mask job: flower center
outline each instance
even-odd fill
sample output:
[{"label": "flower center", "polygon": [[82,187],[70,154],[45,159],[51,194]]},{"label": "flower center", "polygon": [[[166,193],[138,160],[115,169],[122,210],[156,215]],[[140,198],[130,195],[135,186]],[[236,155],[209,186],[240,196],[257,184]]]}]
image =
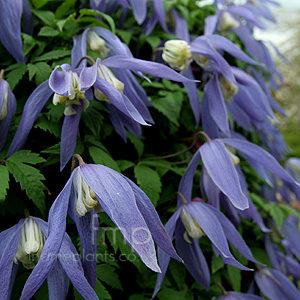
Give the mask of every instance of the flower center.
[{"label": "flower center", "polygon": [[189,65],[192,61],[192,56],[190,48],[190,46],[186,41],[180,40],[170,40],[165,43],[163,52],[162,57],[164,60],[166,62],[174,69],[178,71],[182,71],[188,68]]},{"label": "flower center", "polygon": [[219,30],[224,32],[229,30],[238,28],[240,25],[238,21],[234,19],[232,15],[226,11],[222,13],[219,24]]},{"label": "flower center", "polygon": [[209,63],[211,62],[211,59],[205,56],[198,54],[193,54],[193,57],[195,61],[200,67],[205,68],[209,67]]},{"label": "flower center", "polygon": [[97,212],[101,211],[101,207],[95,194],[91,189],[89,186],[82,177],[78,171],[74,175],[74,180],[73,180],[75,192],[75,213],[80,217],[84,216],[87,212],[92,212],[94,208],[96,212]]},{"label": "flower center", "polygon": [[[107,67],[103,65],[99,64],[99,66],[97,70],[97,75],[106,81],[120,92],[123,93],[124,89],[124,83],[117,79],[113,72]],[[110,102],[106,95],[103,94],[99,89],[95,88],[94,93],[96,99],[103,101]]]},{"label": "flower center", "polygon": [[28,269],[33,269],[37,263],[39,259],[41,253],[45,242],[45,236],[36,222],[32,218],[28,218],[23,226],[21,234],[19,239],[17,251],[14,260],[16,264],[18,261],[22,262],[23,266]]},{"label": "flower center", "polygon": [[219,77],[219,81],[221,89],[221,90],[223,94],[225,102],[232,102],[233,100],[233,95],[236,95],[238,92],[238,86],[232,82],[230,81],[229,81],[222,76]]},{"label": "flower center", "polygon": [[181,221],[182,221],[185,227],[186,231],[184,234],[184,238],[188,243],[192,243],[191,242],[188,237],[188,235],[193,238],[197,238],[198,239],[205,235],[205,234],[201,227],[200,226],[187,210],[183,207],[180,214]]},{"label": "flower center", "polygon": [[67,115],[72,115],[76,114],[76,110],[70,105],[81,105],[81,101],[83,101],[83,105],[85,110],[89,105],[89,104],[88,100],[86,100],[84,91],[81,91],[81,88],[79,78],[77,73],[69,70],[67,73],[68,75],[69,85],[69,89],[68,96],[63,96],[55,93],[53,97],[53,104],[56,105],[59,103],[65,106],[64,114]]},{"label": "flower center", "polygon": [[106,44],[104,40],[100,37],[93,31],[89,30],[87,34],[87,45],[89,49],[99,54],[102,58],[106,58],[107,55],[110,50],[106,47]]},{"label": "flower center", "polygon": [[3,101],[0,113],[0,121],[4,119],[7,115],[7,109],[8,93],[8,87],[9,86],[5,85],[5,90],[3,98]]}]

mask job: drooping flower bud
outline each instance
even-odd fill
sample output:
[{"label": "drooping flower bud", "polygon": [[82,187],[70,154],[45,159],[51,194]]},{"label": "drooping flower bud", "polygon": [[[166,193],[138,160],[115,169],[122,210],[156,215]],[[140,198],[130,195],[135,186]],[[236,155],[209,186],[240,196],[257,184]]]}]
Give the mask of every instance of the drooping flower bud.
[{"label": "drooping flower bud", "polygon": [[[8,98],[8,90],[9,86],[7,82],[6,83],[6,84],[4,88],[4,92],[3,97],[2,107],[0,107],[0,121],[4,119],[7,115],[7,106],[8,102],[7,104]],[[4,80],[3,81],[4,83]]]},{"label": "drooping flower bud", "polygon": [[82,99],[84,108],[85,110],[89,105],[89,104],[88,100],[86,100],[84,91],[81,91],[81,87],[79,78],[77,73],[71,70],[68,70],[67,73],[69,84],[69,89],[68,94],[67,96],[63,96],[55,93],[53,97],[53,104],[56,105],[59,103],[65,106],[64,114],[67,115],[72,115],[76,114],[76,112],[72,107],[71,105],[73,104],[77,105],[81,105],[80,99],[81,101]]},{"label": "drooping flower bud", "polygon": [[106,46],[105,40],[104,40],[95,33],[94,31],[90,30],[89,30],[87,34],[87,45],[89,49],[99,54],[102,58],[106,58],[107,54],[108,54],[109,50]]},{"label": "drooping flower bud", "polygon": [[221,76],[219,76],[219,81],[220,85],[224,98],[225,102],[230,102],[233,100],[232,96],[237,94],[238,92],[238,86],[234,83],[232,81],[228,81],[225,77]]},{"label": "drooping flower bud", "polygon": [[87,212],[92,212],[94,208],[96,212],[97,212],[101,211],[101,207],[95,194],[91,189],[89,186],[82,177],[79,171],[79,170],[74,173],[73,181],[75,192],[75,204],[74,206],[76,215],[80,217],[84,216]]},{"label": "drooping flower bud", "polygon": [[235,19],[234,18],[229,12],[225,11],[221,14],[219,25],[219,30],[224,32],[229,30],[238,28],[240,26],[239,22]]},{"label": "drooping flower bud", "polygon": [[[101,64],[99,64],[99,66],[97,70],[97,75],[106,81],[120,92],[123,93],[124,88],[124,84],[119,80],[116,77],[112,71],[107,67]],[[111,102],[109,100],[99,89],[95,88],[94,94],[96,99],[103,101]]]},{"label": "drooping flower bud", "polygon": [[23,266],[28,269],[33,269],[37,263],[41,254],[45,241],[45,236],[41,230],[39,226],[33,218],[29,217],[24,224],[22,228],[21,234],[19,240],[17,251],[14,259],[15,263],[22,262]]},{"label": "drooping flower bud", "polygon": [[199,225],[191,215],[186,209],[187,208],[183,207],[180,214],[181,221],[182,221],[185,227],[186,231],[185,235],[184,233],[184,238],[188,243],[192,243],[191,242],[188,237],[188,235],[193,238],[194,238],[198,239],[205,235],[205,234],[202,229]]},{"label": "drooping flower bud", "polygon": [[174,69],[178,71],[182,71],[188,68],[189,65],[192,61],[192,56],[190,48],[190,46],[186,41],[182,40],[170,40],[165,43],[163,52],[162,57],[164,60],[166,62]]}]

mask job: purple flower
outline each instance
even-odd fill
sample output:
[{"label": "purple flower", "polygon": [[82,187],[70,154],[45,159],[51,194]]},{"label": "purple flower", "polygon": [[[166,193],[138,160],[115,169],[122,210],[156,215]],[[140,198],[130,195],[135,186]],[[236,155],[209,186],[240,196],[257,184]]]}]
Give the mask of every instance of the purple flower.
[{"label": "purple flower", "polygon": [[7,135],[9,130],[11,119],[16,109],[16,100],[14,95],[11,91],[8,82],[5,80],[0,78],[0,150],[1,150],[6,140]]},{"label": "purple flower", "polygon": [[29,34],[32,34],[33,23],[30,6],[27,0],[17,0],[13,1],[0,1],[0,25],[1,29],[0,34],[0,39],[4,46],[11,55],[16,59],[18,63],[25,63],[25,58],[23,54],[23,48],[21,36],[21,15],[23,10],[24,27],[24,31]]},{"label": "purple flower", "polygon": [[49,299],[59,299],[63,300],[67,297],[69,285],[69,279],[81,295],[86,299],[93,299],[98,300],[98,297],[86,279],[77,252],[68,235],[64,232],[61,233],[61,240],[57,244],[56,233],[56,229],[51,225],[38,218],[30,217],[19,221],[18,224],[0,233],[0,281],[1,299],[9,300],[17,272],[19,263],[23,264],[26,269],[33,269],[24,286],[20,299],[24,300],[31,299],[47,277]]},{"label": "purple flower", "polygon": [[60,194],[56,199],[51,208],[49,214],[49,224],[55,228],[54,232],[56,233],[57,245],[60,243],[66,226],[66,216],[67,210],[76,224],[81,239],[83,251],[91,256],[87,261],[84,256],[82,262],[85,273],[92,286],[94,286],[96,278],[96,246],[97,230],[97,224],[93,225],[93,221],[98,220],[95,217],[95,211],[102,207],[119,229],[128,243],[140,257],[147,267],[157,272],[161,272],[156,260],[156,254],[153,239],[161,249],[177,260],[181,260],[174,249],[170,239],[163,226],[151,202],[142,190],[137,187],[134,183],[124,176],[119,173],[101,165],[85,164],[81,165],[74,169],[69,180]]},{"label": "purple flower", "polygon": [[[183,176],[180,183],[177,201],[177,210],[169,220],[165,226],[167,232],[172,239],[175,237],[177,251],[182,258],[187,268],[197,282],[202,285],[207,289],[209,288],[210,276],[209,270],[205,259],[198,243],[198,239],[205,235],[209,238],[212,243],[217,254],[221,255],[224,262],[234,266],[243,270],[250,270],[238,262],[231,253],[228,246],[227,240],[245,257],[249,260],[258,263],[253,257],[250,250],[232,223],[218,210],[199,198],[191,199],[193,182],[193,178],[198,164],[197,158],[194,157]],[[154,293],[153,298],[159,290],[166,273],[170,259],[169,255],[158,250],[158,257],[162,272],[158,276]]]},{"label": "purple flower", "polygon": [[217,300],[262,300],[265,299],[258,296],[251,294],[246,294],[235,292],[225,292],[227,293],[214,299]]}]

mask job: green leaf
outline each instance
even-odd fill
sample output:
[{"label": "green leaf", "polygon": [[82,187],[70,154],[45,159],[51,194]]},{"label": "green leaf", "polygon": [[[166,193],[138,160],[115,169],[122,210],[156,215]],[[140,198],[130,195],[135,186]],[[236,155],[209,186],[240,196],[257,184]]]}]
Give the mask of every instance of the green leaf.
[{"label": "green leaf", "polygon": [[162,185],[161,180],[157,172],[150,168],[146,166],[142,165],[138,165],[134,167],[134,175],[140,188],[143,190],[150,199],[153,205],[156,206],[157,202],[159,199]]},{"label": "green leaf", "polygon": [[282,226],[285,216],[283,212],[277,204],[273,204],[269,212],[271,216],[280,230]]},{"label": "green leaf", "polygon": [[24,163],[35,164],[45,162],[45,160],[37,154],[33,153],[28,150],[22,150],[15,153],[6,161],[6,165],[8,170],[14,177],[16,181],[20,183],[21,189],[26,191],[28,198],[33,201],[44,217],[46,212],[45,199],[45,195],[44,193],[45,187],[41,180],[45,180],[44,176],[40,172],[39,170]]},{"label": "green leaf", "polygon": [[186,291],[176,291],[172,289],[167,288],[162,290],[158,293],[157,298],[160,300],[179,300],[186,299],[185,296]]},{"label": "green leaf", "polygon": [[179,126],[179,122],[178,121],[180,114],[181,108],[182,106],[183,96],[181,92],[177,92],[173,93],[168,93],[168,95],[162,98],[152,99],[152,103],[155,108],[168,118],[171,122],[177,126]]},{"label": "green leaf", "polygon": [[145,165],[154,167],[159,168],[166,169],[171,171],[178,175],[183,176],[184,173],[186,169],[184,168],[180,168],[173,166],[169,163],[161,161],[160,161],[143,160],[139,162],[139,165]]},{"label": "green leaf", "polygon": [[90,107],[82,114],[83,120],[87,127],[89,128],[96,139],[99,140],[101,126],[103,118],[102,114],[93,107]]},{"label": "green leaf", "polygon": [[21,33],[21,34],[23,41],[23,52],[24,56],[28,55],[29,52],[33,49],[36,44],[36,40],[31,36],[27,34],[23,33]]},{"label": "green leaf", "polygon": [[212,274],[216,273],[218,271],[224,267],[224,263],[221,256],[217,256],[213,255],[212,258],[211,266]]},{"label": "green leaf", "polygon": [[33,62],[41,61],[45,61],[54,60],[64,57],[72,55],[70,50],[54,50],[49,52],[48,52],[36,58],[35,59]]},{"label": "green leaf", "polygon": [[129,168],[133,167],[135,164],[133,162],[126,160],[118,160],[116,161],[119,167],[122,172],[128,169]]},{"label": "green leaf", "polygon": [[226,265],[227,272],[228,276],[228,279],[232,286],[234,291],[240,292],[241,288],[241,282],[242,278],[241,274],[241,270],[237,268],[230,265]]},{"label": "green leaf", "polygon": [[97,278],[96,282],[95,291],[97,295],[99,298],[99,300],[112,299],[110,295],[106,289]]},{"label": "green leaf", "polygon": [[7,190],[9,187],[9,173],[6,167],[2,165],[0,165],[0,202],[3,202],[5,199],[7,194]]},{"label": "green leaf", "polygon": [[61,127],[61,122],[60,124],[59,120],[53,120],[49,119],[42,115],[40,115],[37,120],[34,126],[34,128],[39,128],[43,130],[43,131],[47,131],[54,135],[56,136],[54,137],[60,137]]},{"label": "green leaf", "polygon": [[44,27],[42,27],[38,34],[39,36],[52,37],[59,35],[59,31],[56,29],[51,28],[53,27],[46,26]]},{"label": "green leaf", "polygon": [[144,145],[142,141],[140,139],[130,132],[127,132],[127,136],[130,141],[134,146],[138,154],[139,158],[142,156],[144,149]]},{"label": "green leaf", "polygon": [[41,20],[47,25],[54,28],[56,27],[55,21],[55,17],[54,13],[50,11],[38,10],[32,9],[32,12]]},{"label": "green leaf", "polygon": [[132,33],[131,32],[118,29],[116,31],[118,36],[119,36],[128,46],[132,37]]},{"label": "green leaf", "polygon": [[146,40],[150,45],[152,48],[152,50],[154,50],[158,47],[161,42],[161,39],[159,37],[155,36],[148,36],[146,39]]},{"label": "green leaf", "polygon": [[36,7],[35,8],[39,9],[40,8],[49,2],[47,1],[49,0],[31,0],[32,4]]},{"label": "green leaf", "polygon": [[290,206],[285,204],[280,204],[279,206],[283,212],[284,211],[286,214],[288,218],[289,215],[293,215],[296,216],[300,221],[300,216],[299,212]]},{"label": "green leaf", "polygon": [[6,76],[6,80],[7,80],[10,86],[10,89],[13,90],[18,83],[22,78],[27,70],[27,68],[25,64],[22,64],[19,63],[11,65],[7,68],[6,67],[6,71],[10,71]]},{"label": "green leaf", "polygon": [[59,19],[59,18],[63,17],[74,4],[75,4],[76,0],[66,0],[56,9],[55,13],[55,17]]},{"label": "green leaf", "polygon": [[149,299],[140,294],[134,294],[130,296],[129,299],[130,300],[147,300]]},{"label": "green leaf", "polygon": [[57,21],[57,26],[62,33],[63,28],[65,25],[66,24],[72,20],[74,20],[76,16],[76,12],[72,13],[68,18],[61,20]]},{"label": "green leaf", "polygon": [[120,170],[117,163],[114,161],[110,155],[101,149],[99,148],[94,147],[90,147],[89,149],[89,153],[91,156],[95,164],[101,164],[106,166],[118,172],[120,172]]},{"label": "green leaf", "polygon": [[93,15],[102,16],[108,23],[113,34],[115,34],[115,25],[114,21],[111,16],[108,15],[97,10],[89,9],[82,9],[79,11],[81,15]]},{"label": "green leaf", "polygon": [[41,153],[57,154],[59,155],[60,153],[60,142],[46,149],[41,151]]},{"label": "green leaf", "polygon": [[108,285],[115,289],[123,290],[122,286],[114,267],[107,264],[99,264],[101,265],[97,265],[97,269],[98,279],[102,281]]},{"label": "green leaf", "polygon": [[49,77],[52,71],[51,67],[46,63],[44,62],[39,62],[35,64],[28,64],[27,66],[29,73],[29,79],[32,80],[34,76],[35,78],[36,84],[38,85],[47,80]]}]

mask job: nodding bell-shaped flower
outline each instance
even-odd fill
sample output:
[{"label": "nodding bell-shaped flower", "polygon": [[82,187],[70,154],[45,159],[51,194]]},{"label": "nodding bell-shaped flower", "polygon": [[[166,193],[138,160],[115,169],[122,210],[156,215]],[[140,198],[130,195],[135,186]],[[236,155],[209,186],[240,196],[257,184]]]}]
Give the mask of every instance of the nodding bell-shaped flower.
[{"label": "nodding bell-shaped flower", "polygon": [[[123,93],[124,89],[124,85],[121,81],[117,79],[113,72],[107,67],[104,65],[103,65],[100,63],[97,70],[97,76],[98,76],[103,79],[120,92]],[[108,98],[102,91],[97,88],[94,89],[94,94],[95,98],[99,100],[104,101],[111,103],[111,102]]]},{"label": "nodding bell-shaped flower", "polygon": [[220,87],[224,97],[225,102],[232,102],[233,100],[233,96],[237,94],[238,92],[238,86],[234,83],[231,81],[227,80],[224,76],[220,75],[219,78]]},{"label": "nodding bell-shaped flower", "polygon": [[75,105],[81,105],[81,101],[83,102],[83,106],[85,110],[89,105],[89,103],[87,99],[86,101],[85,95],[85,91],[82,91],[81,83],[78,74],[74,71],[70,69],[66,71],[67,79],[69,83],[69,88],[67,92],[62,95],[55,93],[53,97],[53,104],[56,105],[59,103],[65,106],[64,114],[67,115],[73,115],[77,113],[75,109],[71,106],[74,104]]},{"label": "nodding bell-shaped flower", "polygon": [[182,40],[170,40],[165,43],[163,52],[162,57],[164,60],[166,62],[174,69],[178,71],[182,71],[188,68],[188,67],[192,61],[192,57],[191,48],[189,44],[186,41]]},{"label": "nodding bell-shaped flower", "polygon": [[229,30],[238,28],[240,25],[240,24],[229,12],[225,11],[220,15],[219,27],[218,27],[220,31],[224,32]]},{"label": "nodding bell-shaped flower", "polygon": [[106,58],[107,55],[110,50],[106,47],[106,43],[104,39],[103,39],[97,34],[94,31],[90,30],[89,29],[86,39],[88,48],[93,51],[99,54],[102,58]]},{"label": "nodding bell-shaped flower", "polygon": [[21,262],[25,268],[29,269],[33,269],[37,263],[41,254],[45,241],[45,236],[36,222],[33,218],[27,218],[24,225],[23,225],[21,233],[18,244],[17,252],[14,259],[15,263]]}]

